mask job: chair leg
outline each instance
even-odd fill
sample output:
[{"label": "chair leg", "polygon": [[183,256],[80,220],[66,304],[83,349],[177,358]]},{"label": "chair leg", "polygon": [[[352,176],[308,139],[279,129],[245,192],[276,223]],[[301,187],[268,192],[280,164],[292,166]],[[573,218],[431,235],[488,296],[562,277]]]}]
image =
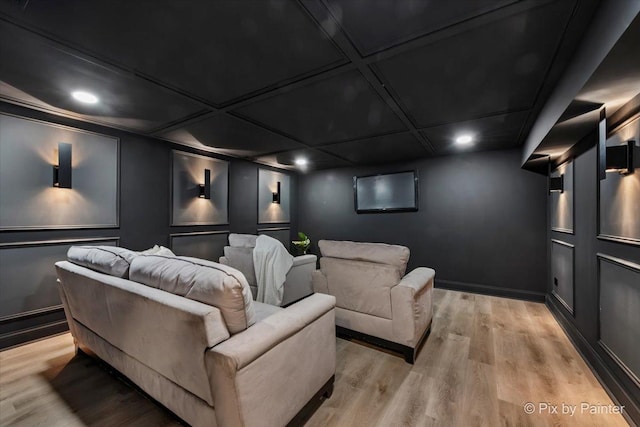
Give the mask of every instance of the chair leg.
[{"label": "chair leg", "polygon": [[406,348],[404,352],[404,358],[406,362],[410,364],[414,364],[415,360],[415,349],[413,348]]}]

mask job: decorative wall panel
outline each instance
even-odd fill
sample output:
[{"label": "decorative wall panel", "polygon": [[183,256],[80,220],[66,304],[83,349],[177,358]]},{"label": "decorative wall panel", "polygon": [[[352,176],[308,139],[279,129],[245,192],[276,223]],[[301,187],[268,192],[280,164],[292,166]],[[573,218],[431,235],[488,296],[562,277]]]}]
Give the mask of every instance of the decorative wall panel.
[{"label": "decorative wall panel", "polygon": [[282,227],[280,228],[270,228],[258,229],[258,235],[267,235],[281,242],[288,251],[291,245],[290,228],[288,227]]},{"label": "decorative wall panel", "polygon": [[[98,228],[119,227],[119,174],[118,169],[119,139],[40,121],[1,114],[0,120],[0,224],[2,230],[73,228]],[[58,143],[71,144],[72,188],[54,188],[54,167],[58,162]]]},{"label": "decorative wall panel", "polygon": [[0,318],[59,305],[60,301],[56,285],[56,274],[54,265],[56,261],[66,260],[66,254],[71,245],[103,245],[116,246],[119,238],[109,238],[105,239],[88,239],[13,243],[0,245],[0,296]]},{"label": "decorative wall panel", "polygon": [[574,246],[565,242],[553,239],[551,247],[551,269],[552,293],[565,307],[569,312],[574,313]]},{"label": "decorative wall panel", "polygon": [[555,231],[573,234],[574,222],[574,202],[573,198],[574,192],[574,179],[573,162],[571,161],[560,166],[549,175],[552,177],[558,177],[564,174],[563,184],[564,188],[563,192],[552,192],[549,196],[551,200],[551,229]]},{"label": "decorative wall panel", "polygon": [[607,352],[625,371],[640,388],[640,353],[637,348],[640,341],[640,265],[635,263],[601,254],[598,255],[599,272],[598,276],[599,288],[599,321],[600,329],[599,334],[600,344]]},{"label": "decorative wall panel", "polygon": [[170,245],[172,250],[176,255],[194,257],[208,260],[218,262],[219,258],[223,255],[224,249],[228,241],[228,231],[216,231],[212,232],[177,233],[170,235]]},{"label": "decorative wall panel", "polygon": [[[229,162],[209,157],[173,150],[172,155],[172,190],[171,213],[171,225],[177,226],[190,225],[211,225],[228,224],[228,176]],[[199,197],[200,185],[205,185],[205,170],[210,170],[210,199]]]},{"label": "decorative wall panel", "polygon": [[625,243],[640,245],[640,116],[618,131],[607,140],[606,145],[611,146],[620,145],[630,140],[635,141],[634,154],[634,161],[635,173],[627,175],[621,175],[616,172],[606,172],[606,179],[599,181],[599,237],[604,239],[613,240]]},{"label": "decorative wall panel", "polygon": [[[259,169],[258,176],[258,224],[275,223],[290,223],[290,177],[283,173],[263,169]],[[274,203],[274,195],[278,190],[278,183],[280,183],[279,203]]]}]

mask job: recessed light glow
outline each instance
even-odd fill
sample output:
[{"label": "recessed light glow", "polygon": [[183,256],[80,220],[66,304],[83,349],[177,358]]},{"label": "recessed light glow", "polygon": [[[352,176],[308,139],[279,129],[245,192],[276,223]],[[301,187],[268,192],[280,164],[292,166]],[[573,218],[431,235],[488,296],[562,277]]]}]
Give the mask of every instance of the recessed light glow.
[{"label": "recessed light glow", "polygon": [[466,145],[470,144],[473,140],[473,138],[471,135],[467,134],[463,135],[461,135],[456,138],[456,143],[462,145]]},{"label": "recessed light glow", "polygon": [[74,91],[72,94],[73,98],[83,103],[90,104],[95,104],[98,102],[98,98],[94,95],[88,92],[84,91]]},{"label": "recessed light glow", "polygon": [[298,166],[306,166],[308,163],[307,159],[303,158],[298,158],[293,162]]}]

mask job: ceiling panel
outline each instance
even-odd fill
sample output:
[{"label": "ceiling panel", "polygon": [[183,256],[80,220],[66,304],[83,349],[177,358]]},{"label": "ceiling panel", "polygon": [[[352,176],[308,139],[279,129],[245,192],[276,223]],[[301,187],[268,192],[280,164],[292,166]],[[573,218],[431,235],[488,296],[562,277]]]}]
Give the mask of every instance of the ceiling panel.
[{"label": "ceiling panel", "polygon": [[514,2],[514,0],[484,0],[436,2],[409,0],[324,0],[331,13],[340,23],[362,54],[367,55],[412,39]]},{"label": "ceiling panel", "polygon": [[377,69],[419,127],[425,127],[495,114],[528,109],[533,105],[574,6],[574,1],[563,0],[536,7],[460,33],[390,58],[376,64]]},{"label": "ceiling panel", "polygon": [[381,136],[364,140],[353,141],[325,146],[321,147],[322,150],[339,156],[357,164],[376,164],[391,163],[406,160],[410,160],[427,156],[429,153],[415,137],[410,132]]},{"label": "ceiling panel", "polygon": [[109,0],[84,1],[70,0],[32,0],[28,2],[5,2],[1,9],[20,22],[42,30],[75,46],[130,68],[213,103],[219,104],[277,83],[344,60],[341,53],[296,2],[287,0],[223,0],[194,2],[165,0],[150,2],[145,1]]},{"label": "ceiling panel", "polygon": [[253,157],[258,155],[280,151],[304,148],[303,145],[254,125],[246,121],[227,114],[221,114],[199,121],[171,131],[159,134],[159,137],[195,146],[199,144],[215,148],[219,152],[236,157]]},{"label": "ceiling panel", "polygon": [[238,110],[236,112],[258,122],[279,130],[307,144],[314,145],[355,139],[383,133],[406,130],[401,121],[371,87],[358,71],[349,71],[333,77],[315,82],[310,84],[249,105]]},{"label": "ceiling panel", "polygon": [[[33,106],[51,111],[64,113],[82,119],[127,129],[146,132],[198,112],[202,107],[197,103],[127,74],[119,73],[66,52],[56,47],[53,43],[4,21],[0,20],[0,59],[0,95],[9,99],[20,99]],[[78,103],[71,96],[71,91],[84,90],[94,93],[101,100],[96,104],[90,105]]]},{"label": "ceiling panel", "polygon": [[312,170],[342,167],[352,165],[352,163],[348,161],[315,149],[300,149],[276,154],[256,157],[256,160],[273,166],[301,170],[301,168],[295,166],[295,160],[301,158],[305,159],[309,162],[304,170]]},{"label": "ceiling panel", "polygon": [[[428,128],[421,131],[433,146],[437,154],[451,154],[459,152],[474,151],[509,148],[519,145],[518,138],[523,125],[527,117],[528,112],[520,112],[449,124]],[[464,134],[469,134],[474,138],[473,145],[465,147],[458,146],[455,141],[457,137]]]}]

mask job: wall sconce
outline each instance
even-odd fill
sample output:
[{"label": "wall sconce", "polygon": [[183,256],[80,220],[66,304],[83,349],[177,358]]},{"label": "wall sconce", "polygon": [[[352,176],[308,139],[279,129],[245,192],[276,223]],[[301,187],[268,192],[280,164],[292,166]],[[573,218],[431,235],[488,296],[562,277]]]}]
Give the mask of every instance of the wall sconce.
[{"label": "wall sconce", "polygon": [[549,177],[549,193],[556,192],[563,193],[564,189],[564,174],[563,174],[558,177]]},{"label": "wall sconce", "polygon": [[632,139],[625,144],[626,145],[611,146],[606,147],[606,172],[617,171],[622,175],[632,174],[634,172],[633,155],[635,143]]},{"label": "wall sconce", "polygon": [[281,183],[279,180],[277,183],[277,191],[272,193],[272,203],[280,204],[281,202]]},{"label": "wall sconce", "polygon": [[199,193],[198,197],[201,198],[206,199],[210,199],[211,197],[210,171],[209,169],[204,169],[204,184],[199,184]]},{"label": "wall sconce", "polygon": [[53,166],[53,187],[62,188],[72,188],[72,145],[67,143],[58,143],[58,164]]}]

